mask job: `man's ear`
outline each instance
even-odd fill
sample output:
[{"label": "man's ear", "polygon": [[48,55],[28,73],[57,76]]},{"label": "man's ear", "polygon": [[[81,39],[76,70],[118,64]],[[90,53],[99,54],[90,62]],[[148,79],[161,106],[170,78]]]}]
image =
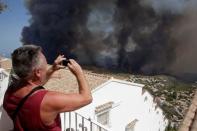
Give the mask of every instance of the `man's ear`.
[{"label": "man's ear", "polygon": [[41,78],[41,70],[39,69],[34,69],[34,77],[36,80]]}]

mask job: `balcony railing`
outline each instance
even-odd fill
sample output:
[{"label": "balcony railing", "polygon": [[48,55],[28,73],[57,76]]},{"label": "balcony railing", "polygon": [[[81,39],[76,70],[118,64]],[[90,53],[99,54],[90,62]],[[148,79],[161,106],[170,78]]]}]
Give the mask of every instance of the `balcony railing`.
[{"label": "balcony railing", "polygon": [[75,112],[69,112],[67,113],[62,113],[61,115],[62,127],[62,131],[111,131],[105,127],[97,122],[90,119],[86,118],[83,116]]},{"label": "balcony railing", "polygon": [[9,75],[5,74],[2,70],[2,72],[0,72],[0,81],[3,81],[4,79],[5,78]]}]

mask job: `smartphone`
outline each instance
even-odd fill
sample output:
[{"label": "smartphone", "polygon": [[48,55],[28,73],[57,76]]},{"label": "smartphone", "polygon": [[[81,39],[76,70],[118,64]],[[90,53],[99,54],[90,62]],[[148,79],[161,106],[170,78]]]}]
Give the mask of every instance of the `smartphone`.
[{"label": "smartphone", "polygon": [[70,63],[69,59],[65,59],[67,60],[63,60],[62,63],[65,67],[66,65],[67,67],[68,63]]}]

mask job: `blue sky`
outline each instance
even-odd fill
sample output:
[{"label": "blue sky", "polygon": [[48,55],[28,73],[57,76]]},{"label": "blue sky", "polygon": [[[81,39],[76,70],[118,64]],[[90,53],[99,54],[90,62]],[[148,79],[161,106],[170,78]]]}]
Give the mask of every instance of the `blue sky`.
[{"label": "blue sky", "polygon": [[21,36],[21,32],[23,27],[28,25],[28,21],[30,16],[29,17],[28,12],[26,9],[24,5],[24,0],[3,0],[8,6],[8,8],[4,12],[0,14],[0,53],[1,55],[10,56],[10,53],[16,48],[22,45],[21,41],[20,43]]}]

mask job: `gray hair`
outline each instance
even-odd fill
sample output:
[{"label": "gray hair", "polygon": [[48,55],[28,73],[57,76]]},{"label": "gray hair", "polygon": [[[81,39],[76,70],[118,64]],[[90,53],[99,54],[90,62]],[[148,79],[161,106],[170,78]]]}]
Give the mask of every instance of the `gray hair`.
[{"label": "gray hair", "polygon": [[33,72],[32,71],[40,64],[39,55],[40,51],[41,53],[41,48],[40,46],[30,45],[25,45],[23,46],[18,48],[13,51],[12,56],[12,64],[13,72],[21,79],[27,79],[31,77]]}]

